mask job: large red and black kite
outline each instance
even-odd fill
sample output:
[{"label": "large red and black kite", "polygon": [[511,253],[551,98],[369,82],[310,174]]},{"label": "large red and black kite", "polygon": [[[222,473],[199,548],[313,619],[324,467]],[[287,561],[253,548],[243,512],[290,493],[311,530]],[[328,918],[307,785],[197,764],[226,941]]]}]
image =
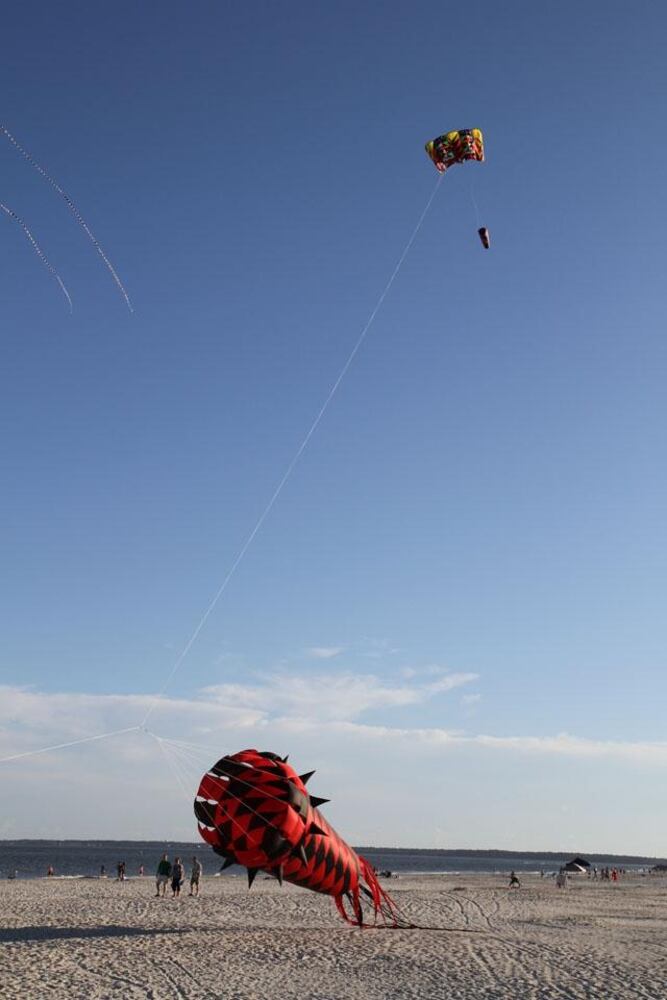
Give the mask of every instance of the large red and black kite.
[{"label": "large red and black kite", "polygon": [[376,923],[378,917],[388,926],[405,926],[392,899],[380,885],[372,865],[349,846],[326,821],[317,808],[328,800],[308,795],[306,784],[314,772],[300,775],[281,757],[273,753],[247,750],[220,759],[202,778],[194,804],[200,835],[225,861],[223,868],[236,863],[248,868],[249,887],[260,869],[279,879],[333,896],[340,914],[350,923],[362,926],[364,922],[364,902]]}]

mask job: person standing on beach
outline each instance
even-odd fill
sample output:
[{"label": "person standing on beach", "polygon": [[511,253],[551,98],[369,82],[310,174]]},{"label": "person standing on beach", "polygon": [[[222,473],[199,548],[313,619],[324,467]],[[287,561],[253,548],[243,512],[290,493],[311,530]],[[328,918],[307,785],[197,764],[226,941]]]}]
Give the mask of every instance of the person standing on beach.
[{"label": "person standing on beach", "polygon": [[192,857],[192,866],[190,882],[190,896],[199,895],[200,881],[203,870],[201,862],[199,861],[197,857]]},{"label": "person standing on beach", "polygon": [[172,890],[172,897],[175,898],[180,895],[181,886],[184,880],[184,868],[179,857],[176,856],[172,870],[172,880],[171,884]]},{"label": "person standing on beach", "polygon": [[168,855],[164,853],[158,865],[156,875],[156,896],[160,896],[164,897],[166,893],[166,887],[172,871],[172,866],[168,859]]},{"label": "person standing on beach", "polygon": [[119,881],[125,881],[125,875],[126,867],[125,862],[122,861],[117,863],[117,875]]}]

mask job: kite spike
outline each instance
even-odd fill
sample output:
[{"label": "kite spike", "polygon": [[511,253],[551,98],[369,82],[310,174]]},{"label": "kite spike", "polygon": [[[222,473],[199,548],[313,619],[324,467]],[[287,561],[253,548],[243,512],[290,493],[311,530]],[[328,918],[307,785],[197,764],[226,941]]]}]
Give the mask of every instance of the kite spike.
[{"label": "kite spike", "polygon": [[281,759],[283,763],[287,763],[289,758],[289,753],[282,758]]},{"label": "kite spike", "polygon": [[259,869],[257,868],[251,868],[249,867],[247,871],[248,877],[248,889],[251,888],[255,878]]},{"label": "kite spike", "polygon": [[226,858],[221,866],[219,870],[222,872],[223,871],[227,868],[235,864],[234,860],[230,858]]},{"label": "kite spike", "polygon": [[295,847],[292,853],[294,857],[302,861],[304,865],[308,866],[309,862],[302,842],[296,847]]},{"label": "kite spike", "polygon": [[299,776],[299,780],[305,785],[306,785],[315,772],[315,770],[306,773]]},{"label": "kite spike", "polygon": [[330,799],[314,796],[309,796],[310,803],[313,808],[318,808],[318,807],[331,801]]},{"label": "kite spike", "polygon": [[328,833],[315,823],[311,823],[307,833],[314,834],[324,836],[328,836]]},{"label": "kite spike", "polygon": [[283,882],[283,866],[281,863],[276,869],[276,877],[279,883],[282,888]]}]

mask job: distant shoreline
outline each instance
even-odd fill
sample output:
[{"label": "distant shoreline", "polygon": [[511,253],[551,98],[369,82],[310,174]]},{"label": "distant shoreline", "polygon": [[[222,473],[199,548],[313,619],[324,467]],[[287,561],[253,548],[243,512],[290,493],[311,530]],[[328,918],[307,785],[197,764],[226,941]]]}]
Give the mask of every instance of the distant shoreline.
[{"label": "distant shoreline", "polygon": [[[365,851],[386,854],[404,854],[435,855],[442,858],[451,857],[486,858],[491,860],[498,857],[528,860],[532,857],[543,860],[563,861],[579,855],[593,862],[597,860],[614,861],[620,864],[647,865],[667,862],[667,858],[660,856],[636,855],[608,852],[589,852],[576,850],[558,851],[527,851],[496,849],[482,849],[466,848],[454,849],[403,847],[389,847],[369,845],[358,846],[354,845],[355,850],[361,853]],[[206,846],[200,841],[166,838],[155,840],[111,839],[82,838],[78,839],[28,838],[4,839],[0,840],[0,851],[5,847],[39,846],[58,847],[72,846],[107,847],[111,848],[117,845],[131,846],[136,848],[160,845],[189,846],[201,849]]]}]

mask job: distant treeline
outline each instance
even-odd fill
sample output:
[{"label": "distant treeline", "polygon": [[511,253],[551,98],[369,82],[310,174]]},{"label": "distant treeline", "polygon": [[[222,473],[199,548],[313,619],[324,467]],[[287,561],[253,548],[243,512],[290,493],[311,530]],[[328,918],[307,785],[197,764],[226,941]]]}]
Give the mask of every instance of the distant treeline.
[{"label": "distant treeline", "polygon": [[[516,851],[496,849],[453,849],[390,847],[366,846],[354,847],[359,852],[369,851],[385,854],[403,854],[407,852],[444,858],[456,857],[493,859],[500,858],[530,860],[531,858],[557,862],[566,861],[578,855],[592,862],[599,861],[612,861],[622,865],[652,865],[658,863],[667,863],[667,858],[604,853],[590,853],[583,851],[552,852],[548,851]],[[64,840],[23,838],[15,840],[0,840],[0,846],[19,847],[23,845],[59,847],[71,846],[107,847],[111,848],[121,845],[137,848],[164,849],[176,849],[205,848],[201,842],[168,840],[159,841],[97,840]]]},{"label": "distant treeline", "polygon": [[608,853],[590,853],[582,851],[555,852],[545,851],[518,851],[491,849],[482,850],[468,849],[406,848],[371,847],[372,846],[354,847],[358,852],[373,851],[388,854],[394,853],[399,854],[409,849],[410,853],[443,857],[469,857],[493,859],[498,858],[513,858],[527,860],[533,858],[548,861],[564,861],[579,856],[591,861],[605,861],[612,860],[619,863],[636,865],[653,864],[667,861],[662,857],[652,857],[614,854]]}]

